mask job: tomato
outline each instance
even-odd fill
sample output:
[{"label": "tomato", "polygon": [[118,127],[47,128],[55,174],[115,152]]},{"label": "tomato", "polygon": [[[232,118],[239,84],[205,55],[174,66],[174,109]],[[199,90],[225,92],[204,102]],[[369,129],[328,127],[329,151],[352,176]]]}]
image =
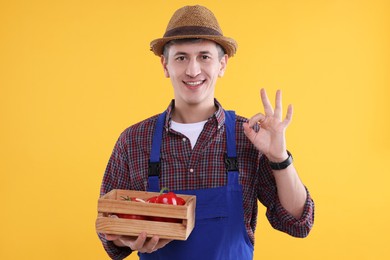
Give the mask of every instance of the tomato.
[{"label": "tomato", "polygon": [[[146,218],[145,216],[130,214],[117,213],[116,215],[120,218],[131,219],[145,220]],[[132,201],[145,203],[146,202],[142,199],[133,197],[128,197],[130,196],[124,197],[122,196],[121,198],[124,200],[128,201]]]},{"label": "tomato", "polygon": [[176,197],[177,203],[177,205],[185,205],[186,201],[182,198],[180,197]]},{"label": "tomato", "polygon": [[169,192],[165,194],[162,194],[157,198],[156,202],[162,204],[179,205],[184,205],[185,203],[184,199],[177,197],[175,193],[171,192]]},{"label": "tomato", "polygon": [[[132,201],[146,203],[156,203],[160,204],[177,205],[183,205],[186,203],[184,199],[180,197],[176,197],[178,196],[173,192],[169,192],[165,193],[163,192],[168,190],[164,188],[160,191],[160,195],[156,196],[150,198],[145,201],[142,199],[134,197],[128,197],[130,196],[124,197],[120,197],[124,200],[128,201]],[[150,217],[138,215],[118,213],[119,214],[115,214],[120,218],[130,219],[147,220],[166,222],[179,223],[182,221],[179,219],[172,218],[158,217]]]},{"label": "tomato", "polygon": [[157,201],[158,196],[153,196],[155,197],[152,197],[146,200],[146,202],[151,203],[156,203]]},{"label": "tomato", "polygon": [[[183,198],[177,197],[175,193],[173,192],[163,193],[163,192],[168,189],[164,188],[161,191],[159,196],[156,196],[148,199],[147,202],[152,203],[164,204],[173,205],[183,205],[185,204],[185,200]],[[166,222],[179,223],[182,221],[179,219],[172,218],[156,217],[151,217],[150,220],[157,221]]]},{"label": "tomato", "polygon": [[118,214],[116,214],[119,218],[132,219],[145,220],[145,217],[144,216],[129,214],[116,213]]}]

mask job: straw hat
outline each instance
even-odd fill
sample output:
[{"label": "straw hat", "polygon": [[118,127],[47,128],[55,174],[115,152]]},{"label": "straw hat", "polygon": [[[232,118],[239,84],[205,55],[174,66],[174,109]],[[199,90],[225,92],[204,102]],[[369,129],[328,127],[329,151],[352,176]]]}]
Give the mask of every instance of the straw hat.
[{"label": "straw hat", "polygon": [[153,40],[150,44],[150,49],[158,56],[162,55],[164,46],[168,41],[179,39],[198,38],[210,40],[215,42],[222,46],[226,53],[230,57],[236,53],[237,48],[237,44],[235,40],[224,36],[216,18],[210,10],[202,6],[197,5],[195,6],[185,6],[177,10],[173,15],[169,22],[163,37],[158,39]]}]

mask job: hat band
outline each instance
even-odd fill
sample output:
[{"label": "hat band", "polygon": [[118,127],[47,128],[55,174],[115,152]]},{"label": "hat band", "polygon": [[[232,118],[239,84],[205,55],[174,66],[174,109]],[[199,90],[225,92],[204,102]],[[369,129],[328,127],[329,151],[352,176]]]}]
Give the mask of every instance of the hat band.
[{"label": "hat band", "polygon": [[181,27],[175,28],[166,32],[163,37],[181,36],[188,35],[202,35],[219,36],[223,36],[221,33],[213,29],[205,27],[193,26],[185,26]]}]

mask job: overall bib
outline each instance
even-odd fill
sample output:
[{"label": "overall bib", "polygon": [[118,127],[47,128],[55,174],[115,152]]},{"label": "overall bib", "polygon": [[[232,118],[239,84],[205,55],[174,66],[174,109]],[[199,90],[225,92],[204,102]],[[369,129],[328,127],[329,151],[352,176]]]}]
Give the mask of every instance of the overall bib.
[{"label": "overall bib", "polygon": [[[195,226],[192,232],[186,241],[175,240],[153,253],[138,253],[141,260],[154,260],[158,259],[171,260],[244,260],[253,259],[253,246],[245,229],[243,208],[242,189],[239,183],[239,174],[237,164],[235,138],[235,115],[234,111],[225,111],[225,126],[227,141],[227,158],[225,162],[227,166],[227,184],[221,187],[196,190],[178,190],[173,192],[180,194],[196,195],[197,199],[195,217]],[[149,182],[148,191],[159,192],[159,180],[158,171],[152,171],[159,168],[160,156],[160,149],[162,140],[163,126],[165,121],[166,111],[159,116],[156,126],[152,144],[149,169],[153,170],[149,172]]]}]

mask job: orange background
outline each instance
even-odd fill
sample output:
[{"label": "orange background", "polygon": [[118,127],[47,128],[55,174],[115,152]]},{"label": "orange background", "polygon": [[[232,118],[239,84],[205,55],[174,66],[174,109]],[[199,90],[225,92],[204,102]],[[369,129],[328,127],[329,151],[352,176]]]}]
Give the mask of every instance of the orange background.
[{"label": "orange background", "polygon": [[317,204],[315,226],[307,239],[295,239],[272,229],[264,216],[265,208],[260,206],[254,259],[389,259],[388,236],[390,232],[389,192],[390,125],[389,121],[390,73],[390,2],[385,0],[323,0],[198,1],[62,0],[10,1],[0,0],[0,175],[1,214],[0,259],[108,259],[94,231],[97,201],[101,179],[114,144],[121,131],[130,125],[165,109],[172,97],[171,83],[164,76],[158,59],[149,50],[149,41],[162,36],[171,14],[182,5],[199,3],[208,6],[217,16],[225,35],[232,37],[240,43],[237,56],[229,60],[228,69],[217,85],[217,97],[226,109],[235,109],[239,114],[249,117],[262,110],[258,91],[263,86],[272,97],[276,89],[283,89],[285,108],[289,102],[294,104],[294,118],[287,132],[288,146],[301,177],[310,190]]}]

